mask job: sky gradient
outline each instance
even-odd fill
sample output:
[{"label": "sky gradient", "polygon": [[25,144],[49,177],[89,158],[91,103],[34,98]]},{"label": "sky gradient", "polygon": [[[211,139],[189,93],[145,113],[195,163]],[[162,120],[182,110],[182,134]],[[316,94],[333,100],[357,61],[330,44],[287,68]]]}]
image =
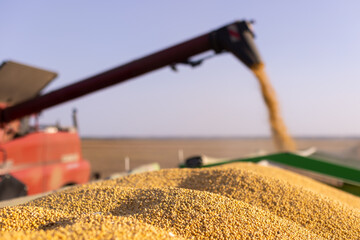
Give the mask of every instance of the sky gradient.
[{"label": "sky gradient", "polygon": [[[73,1],[67,0],[52,2],[43,0],[33,1],[1,0],[0,5],[0,61],[12,60],[57,72],[60,76],[44,90],[50,91],[77,81],[218,28],[235,20],[255,20],[254,30],[256,35],[255,42],[265,63],[267,71],[278,96],[284,118],[290,133],[295,136],[360,136],[360,66],[360,28],[359,1],[284,1],[176,1]],[[266,109],[261,96],[257,81],[249,69],[230,54],[221,54],[204,62],[200,67],[194,68],[179,65],[179,71],[175,73],[168,67],[70,102],[65,103],[42,112],[40,123],[52,123],[59,122],[63,125],[71,125],[71,110],[77,107],[81,136],[139,137],[217,137],[270,136],[270,131]]]}]

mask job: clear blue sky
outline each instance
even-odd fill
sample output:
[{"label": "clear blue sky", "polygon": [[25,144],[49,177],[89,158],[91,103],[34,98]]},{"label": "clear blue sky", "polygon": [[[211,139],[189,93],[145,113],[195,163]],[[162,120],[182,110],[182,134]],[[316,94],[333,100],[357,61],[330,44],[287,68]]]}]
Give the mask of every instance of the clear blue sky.
[{"label": "clear blue sky", "polygon": [[[278,96],[285,121],[292,135],[299,136],[360,136],[360,130],[360,1],[307,0],[303,1],[208,1],[186,1],[91,1],[87,0],[33,1],[1,0],[0,5],[0,61],[13,60],[55,71],[60,75],[44,92],[50,91],[204,33],[236,20],[255,19],[256,44],[264,60],[270,77]],[[74,107],[78,108],[81,136],[203,136],[270,136],[266,110],[261,97],[257,81],[250,71],[230,54],[224,54],[206,61],[199,68],[180,67],[176,74],[167,67],[124,83],[58,106],[43,112],[40,121],[44,123],[54,123],[58,121],[64,125],[71,125],[71,112]]]}]

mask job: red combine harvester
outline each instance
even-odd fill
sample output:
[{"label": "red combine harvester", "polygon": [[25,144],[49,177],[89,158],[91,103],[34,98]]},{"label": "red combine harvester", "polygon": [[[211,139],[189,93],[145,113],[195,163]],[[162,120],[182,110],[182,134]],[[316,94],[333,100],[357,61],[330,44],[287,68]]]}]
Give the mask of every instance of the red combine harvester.
[{"label": "red combine harvester", "polygon": [[[76,184],[85,183],[89,180],[90,166],[88,162],[82,158],[80,140],[77,133],[76,127],[62,128],[59,126],[40,126],[36,123],[30,127],[30,116],[25,116],[6,123],[2,123],[0,130],[0,174],[1,178],[0,187],[0,200],[21,196],[45,192],[59,188],[63,186]],[[0,102],[2,102],[1,109],[7,109],[7,106],[15,106],[19,103],[38,96],[40,91],[52,81],[58,74],[51,72],[27,66],[13,62],[5,62],[0,69]],[[37,118],[35,113],[34,119],[36,122]]]},{"label": "red combine harvester", "polygon": [[75,127],[69,128],[63,128],[56,126],[42,128],[37,125],[29,126],[29,117],[45,109],[113,85],[166,66],[176,70],[176,64],[187,64],[191,66],[198,66],[204,59],[194,60],[189,58],[212,49],[216,53],[231,52],[249,68],[262,62],[253,41],[254,35],[251,29],[251,23],[246,21],[238,21],[182,43],[139,59],[60,89],[40,96],[40,92],[56,75],[55,73],[11,62],[5,62],[0,69],[0,183],[0,200],[54,190],[66,185],[86,183],[89,179],[90,173],[90,167],[88,162],[82,158],[80,140]]}]

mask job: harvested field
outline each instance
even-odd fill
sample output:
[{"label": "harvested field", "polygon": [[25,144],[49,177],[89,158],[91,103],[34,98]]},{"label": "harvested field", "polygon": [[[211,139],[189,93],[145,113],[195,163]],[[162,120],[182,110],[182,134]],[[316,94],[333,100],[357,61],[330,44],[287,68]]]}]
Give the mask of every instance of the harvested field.
[{"label": "harvested field", "polygon": [[[124,165],[124,160],[126,156],[131,157],[130,168],[134,168],[144,164],[154,162],[158,162],[162,168],[177,168],[179,163],[178,154],[178,150],[182,148],[185,158],[195,155],[199,155],[203,154],[212,157],[227,158],[237,158],[246,156],[248,154],[263,150],[270,153],[275,151],[272,139],[268,138],[245,138],[243,139],[82,139],[82,147],[83,155],[91,164],[93,171],[99,172],[102,177],[106,177],[115,172],[122,172],[125,170]],[[336,138],[332,139],[310,138],[309,139],[301,138],[296,140],[298,149],[303,149],[316,146],[319,150],[344,154],[349,154],[360,159],[360,143],[360,139],[346,139]]]}]

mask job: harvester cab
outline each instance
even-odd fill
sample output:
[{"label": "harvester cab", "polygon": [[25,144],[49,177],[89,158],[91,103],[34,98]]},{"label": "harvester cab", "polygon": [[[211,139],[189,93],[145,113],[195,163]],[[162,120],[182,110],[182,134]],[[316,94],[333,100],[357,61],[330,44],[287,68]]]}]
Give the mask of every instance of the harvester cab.
[{"label": "harvester cab", "polygon": [[[40,93],[57,75],[56,73],[10,61],[6,61],[0,67],[0,110],[30,99],[40,95]],[[29,117],[23,117],[23,118],[14,120],[10,123],[3,125],[0,129],[0,143],[5,143],[17,137],[23,136],[30,132]]]},{"label": "harvester cab", "polygon": [[[72,128],[61,128],[58,126],[39,126],[37,121],[30,125],[30,118],[32,117],[36,120],[38,112],[33,112],[32,116],[27,115],[10,121],[6,123],[2,122],[0,128],[0,200],[4,200],[24,195],[45,192],[70,184],[83,183],[87,182],[89,173],[89,164],[81,158],[80,143],[76,134],[76,129]],[[0,109],[7,109],[8,107],[15,106],[20,103],[40,96],[41,91],[58,75],[53,72],[10,61],[6,61],[0,67]],[[81,177],[75,177],[70,175],[75,174],[83,175]],[[76,145],[71,146],[72,142]],[[66,168],[72,168],[70,171]]]},{"label": "harvester cab", "polygon": [[[261,59],[253,41],[254,35],[251,29],[251,22],[243,21],[238,21],[169,48],[157,52],[86,79],[42,95],[39,93],[56,75],[55,73],[22,65],[12,62],[7,62],[2,65],[0,75],[0,100],[2,104],[0,108],[0,176],[7,176],[3,179],[13,178],[22,183],[28,194],[33,194],[53,190],[66,185],[84,183],[89,180],[90,170],[89,163],[81,157],[80,140],[76,131],[33,131],[26,123],[26,118],[43,110],[62,103],[130,79],[166,66],[174,66],[179,63],[193,63],[192,65],[199,65],[190,59],[194,56],[213,49],[214,53],[231,52],[249,68],[261,63]],[[2,189],[6,182],[0,180],[0,200],[16,196],[17,193],[1,195]],[[24,121],[23,126],[19,123]]]}]

